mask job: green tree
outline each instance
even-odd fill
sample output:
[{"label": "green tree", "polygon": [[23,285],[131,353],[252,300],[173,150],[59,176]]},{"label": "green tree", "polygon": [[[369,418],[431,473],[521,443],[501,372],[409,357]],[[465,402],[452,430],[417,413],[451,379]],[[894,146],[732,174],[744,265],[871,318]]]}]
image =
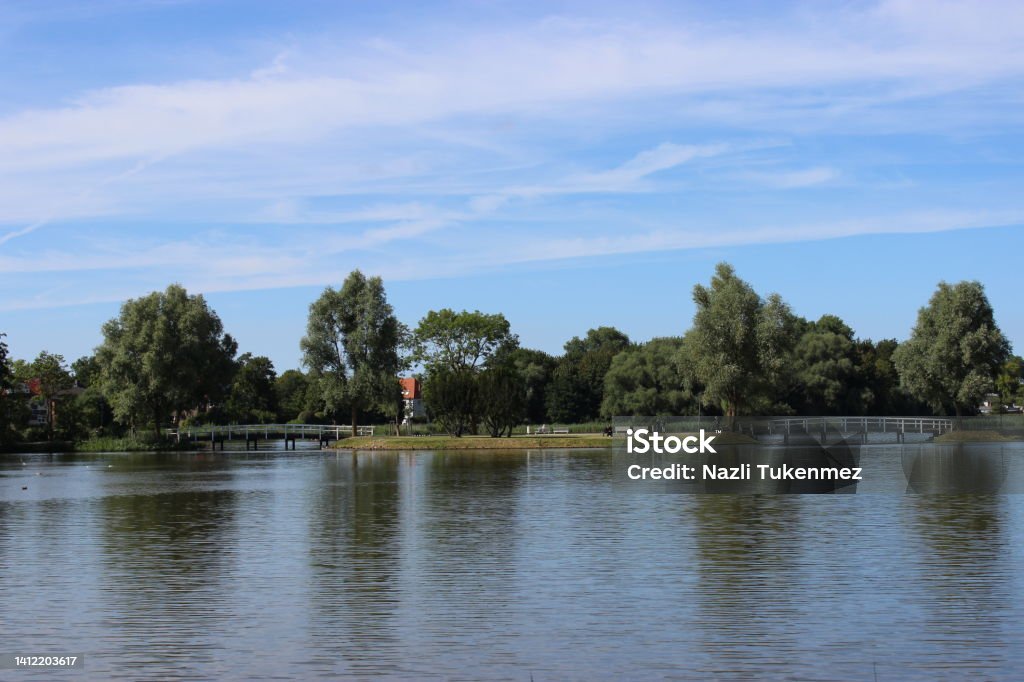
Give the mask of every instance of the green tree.
[{"label": "green tree", "polygon": [[229,418],[238,423],[267,422],[275,419],[277,412],[277,396],[275,390],[276,373],[272,361],[264,356],[254,356],[250,353],[244,353],[237,359],[237,366],[227,403]]},{"label": "green tree", "polygon": [[414,359],[424,365],[428,371],[441,366],[454,371],[464,370],[475,371],[496,354],[509,353],[518,346],[518,339],[510,330],[510,325],[502,314],[486,314],[479,311],[466,311],[456,312],[450,309],[443,309],[439,311],[430,311],[420,322],[413,335]]},{"label": "green tree", "polygon": [[112,416],[110,407],[103,395],[99,385],[93,385],[85,388],[84,392],[71,399],[67,405],[61,404],[58,416],[59,426],[72,438],[87,437],[90,433],[101,434],[110,423]]},{"label": "green tree", "polygon": [[776,293],[763,300],[750,285],[735,275],[733,268],[728,263],[719,263],[709,287],[696,284],[692,294],[697,307],[692,330],[696,375],[705,386],[704,400],[719,405],[730,420],[750,405],[755,405],[771,393],[772,383],[785,368],[794,340],[795,319],[789,308]]},{"label": "green tree", "polygon": [[179,415],[222,400],[230,385],[237,345],[231,336],[224,333],[220,318],[208,307],[202,295],[190,296],[184,288],[176,284],[164,290],[124,302],[118,316],[103,325],[103,342],[96,350],[96,359],[100,367],[104,394],[114,411],[115,418],[133,427],[149,422],[158,438],[162,425],[171,413]]},{"label": "green tree", "polygon": [[801,405],[794,405],[806,414],[819,415],[840,414],[849,415],[864,414],[874,399],[872,392],[864,384],[859,365],[858,347],[852,329],[836,316],[826,314],[816,322],[809,323],[797,342],[793,352],[794,372],[802,393]]},{"label": "green tree", "polygon": [[53,439],[56,423],[56,402],[60,393],[71,387],[73,383],[73,379],[63,357],[57,354],[52,354],[43,350],[30,365],[28,370],[35,384],[38,395],[46,409],[47,429],[47,439]]},{"label": "green tree", "polygon": [[565,353],[559,360],[547,393],[547,411],[553,421],[563,423],[578,423],[599,418],[604,394],[605,378],[615,356],[631,346],[627,335],[612,327],[599,327],[588,331],[584,338],[574,337],[564,345]]},{"label": "green tree", "polygon": [[486,368],[477,376],[477,408],[480,416],[491,437],[500,437],[506,433],[511,437],[513,428],[522,422],[526,411],[526,386],[522,378],[512,365],[510,363]]},{"label": "green tree", "polygon": [[97,360],[95,355],[83,356],[71,363],[71,369],[75,382],[81,386],[86,387],[101,384],[101,368]]},{"label": "green tree", "polygon": [[308,376],[299,370],[288,369],[276,378],[274,387],[278,409],[278,419],[284,423],[295,419],[310,418],[317,408],[316,385]]},{"label": "green tree", "polygon": [[545,423],[549,421],[547,414],[546,401],[548,388],[552,380],[554,371],[558,364],[558,360],[549,354],[539,350],[524,348],[517,348],[509,354],[508,362],[518,374],[525,390],[525,418],[529,423],[536,424]]},{"label": "green tree", "polygon": [[907,415],[928,414],[929,407],[909,394],[901,385],[893,358],[899,343],[894,339],[882,339],[876,343],[869,340],[858,341],[858,366],[866,387],[871,395],[871,403],[867,411],[869,415]]},{"label": "green tree", "polygon": [[953,285],[941,282],[927,305],[920,310],[910,338],[896,349],[894,361],[903,385],[916,397],[928,403],[935,412],[953,410],[958,418],[967,410],[973,410],[994,387],[994,379],[1008,358],[1011,347],[995,322],[993,311],[981,284],[976,281],[964,281]]},{"label": "green tree", "polygon": [[340,290],[328,287],[310,307],[306,336],[301,340],[304,362],[318,382],[321,396],[328,410],[335,413],[346,408],[350,411],[353,435],[356,431],[360,412],[385,407],[399,399],[400,391],[397,375],[403,365],[398,351],[403,338],[403,330],[386,298],[382,281],[379,277],[366,278],[358,269],[347,277]]},{"label": "green tree", "polygon": [[686,363],[679,360],[685,341],[678,337],[655,338],[649,342],[628,348],[615,356],[606,375],[601,413],[606,418],[618,415],[683,415],[696,410],[696,380]]},{"label": "green tree", "polygon": [[477,377],[484,367],[506,367],[518,346],[518,338],[511,332],[509,323],[503,315],[443,309],[428,312],[412,334],[413,359],[425,366],[424,399],[430,418],[439,424],[450,434],[457,437],[475,429],[483,410],[479,402],[481,393]]},{"label": "green tree", "polygon": [[996,389],[1005,404],[1014,404],[1019,401],[1023,402],[1024,392],[1024,359],[1015,354],[1005,362],[996,380]]},{"label": "green tree", "polygon": [[[101,368],[94,354],[80,357],[70,364],[75,383],[84,388],[84,392],[74,398],[71,413],[67,414],[63,411],[59,416],[63,423],[63,427],[78,436],[84,436],[92,432],[99,434],[109,423],[112,418],[112,411],[102,392],[102,377]],[[73,423],[68,424],[68,420],[73,418]]]},{"label": "green tree", "polygon": [[467,368],[453,369],[444,364],[437,364],[430,370],[425,378],[423,388],[423,399],[429,417],[449,434],[454,437],[460,437],[472,429],[476,421],[478,405],[478,386],[476,374]]}]

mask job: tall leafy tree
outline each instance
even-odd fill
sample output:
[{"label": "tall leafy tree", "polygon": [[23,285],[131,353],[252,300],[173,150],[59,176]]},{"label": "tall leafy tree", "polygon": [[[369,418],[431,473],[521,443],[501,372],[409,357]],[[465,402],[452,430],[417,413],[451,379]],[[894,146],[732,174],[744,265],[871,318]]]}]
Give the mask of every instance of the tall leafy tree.
[{"label": "tall leafy tree", "polygon": [[[479,375],[484,367],[503,367],[508,365],[518,345],[518,337],[512,333],[507,319],[502,314],[488,314],[477,311],[443,309],[429,312],[421,320],[412,335],[411,341],[414,349],[413,359],[423,365],[426,370],[424,381],[424,399],[429,415],[452,435],[459,436],[475,429],[483,412]],[[488,405],[494,409],[495,392],[503,385],[488,385]]]},{"label": "tall leafy tree", "polygon": [[442,366],[453,371],[467,370],[472,372],[478,369],[495,355],[511,352],[518,344],[518,337],[511,332],[509,323],[502,314],[486,314],[479,311],[455,311],[446,308],[439,311],[430,311],[419,323],[413,335],[415,350],[414,358],[429,370]]},{"label": "tall leafy tree", "polygon": [[793,405],[808,414],[816,415],[839,414],[855,415],[866,413],[874,397],[871,391],[865,386],[858,361],[858,349],[853,330],[835,315],[824,315],[818,321],[809,323],[797,342],[793,352],[794,372],[801,388],[802,405]]},{"label": "tall leafy tree", "polygon": [[[79,358],[70,364],[75,383],[86,390],[74,399],[73,414],[76,421],[70,428],[76,435],[85,434],[94,429],[97,433],[109,423],[112,417],[112,412],[102,392],[101,368],[94,354]],[[64,419],[63,409],[60,419]]]},{"label": "tall leafy tree", "polygon": [[144,297],[129,300],[122,305],[119,316],[105,323],[102,329],[104,340],[96,351],[104,393],[118,420],[133,426],[149,423],[157,436],[170,413],[180,414],[221,401],[225,397],[232,378],[237,344],[229,334],[224,333],[221,321],[201,295],[189,295],[182,286],[174,284],[162,292],[154,292]]},{"label": "tall leafy tree", "polygon": [[565,353],[559,360],[548,389],[547,400],[548,413],[553,421],[567,423],[578,423],[599,418],[604,393],[605,377],[615,356],[631,346],[627,335],[613,327],[602,326],[588,331],[585,337],[573,337],[564,346]]},{"label": "tall leafy tree", "polygon": [[772,382],[784,368],[794,341],[795,319],[789,308],[776,293],[763,300],[748,283],[737,277],[733,268],[727,263],[719,263],[709,287],[696,284],[692,294],[697,307],[692,330],[696,374],[705,387],[704,400],[717,403],[728,417],[732,418],[749,406],[755,404],[768,393]]},{"label": "tall leafy tree", "polygon": [[277,396],[275,390],[276,373],[272,361],[265,356],[254,356],[250,353],[244,353],[237,359],[237,366],[227,403],[228,413],[232,420],[245,423],[254,422],[264,423],[276,419],[277,407]]},{"label": "tall leafy tree", "polygon": [[910,338],[897,349],[894,360],[903,385],[915,396],[926,402],[937,412],[953,410],[958,418],[967,410],[974,410],[986,393],[993,390],[995,378],[1010,355],[1010,345],[995,322],[994,313],[981,284],[976,281],[963,281],[953,285],[941,281],[927,305],[919,310],[917,321]]},{"label": "tall leafy tree", "polygon": [[930,410],[926,404],[910,395],[901,385],[899,375],[893,360],[895,352],[899,345],[895,339],[883,339],[877,342],[862,340],[858,342],[858,366],[864,380],[865,386],[871,395],[871,404],[866,413],[874,415],[908,415],[927,414]]},{"label": "tall leafy tree", "polygon": [[546,403],[547,392],[553,377],[554,371],[558,364],[558,360],[549,354],[539,350],[524,348],[517,348],[508,356],[508,361],[518,374],[525,390],[525,419],[530,423],[536,424],[548,422]]},{"label": "tall leafy tree", "polygon": [[513,428],[522,422],[526,411],[526,387],[521,377],[510,363],[485,368],[478,376],[476,393],[478,410],[481,418],[491,437],[501,437],[504,433],[511,437]]},{"label": "tall leafy tree", "polygon": [[46,408],[47,422],[47,437],[52,439],[55,425],[55,401],[60,393],[72,385],[73,379],[63,357],[57,354],[52,354],[44,350],[33,361],[29,367],[29,372],[36,383],[38,394]]},{"label": "tall leafy tree", "polygon": [[460,437],[474,428],[479,413],[478,394],[479,385],[475,373],[465,368],[452,369],[442,363],[435,366],[429,371],[423,386],[423,398],[429,417],[449,434],[454,437]]},{"label": "tall leafy tree", "polygon": [[319,383],[322,400],[332,413],[348,408],[354,435],[356,431],[359,413],[398,402],[400,391],[397,375],[402,366],[399,348],[403,338],[403,330],[387,301],[381,277],[366,278],[358,269],[347,277],[340,290],[328,287],[310,307],[306,336],[301,340],[304,362]]},{"label": "tall leafy tree", "polygon": [[628,348],[615,356],[606,375],[601,413],[606,418],[618,415],[682,415],[696,409],[696,381],[689,364],[679,361],[686,340],[678,337],[655,338],[646,343]]}]

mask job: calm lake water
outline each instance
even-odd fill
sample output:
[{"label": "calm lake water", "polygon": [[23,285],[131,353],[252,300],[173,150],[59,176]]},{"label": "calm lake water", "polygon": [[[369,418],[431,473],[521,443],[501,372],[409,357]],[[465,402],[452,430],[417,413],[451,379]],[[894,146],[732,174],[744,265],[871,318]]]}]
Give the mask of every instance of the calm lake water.
[{"label": "calm lake water", "polygon": [[[640,679],[917,680],[1022,679],[1024,667],[1024,495],[631,495],[614,488],[608,452],[334,454],[281,452],[149,455],[5,455],[0,463],[0,653],[84,653],[84,671],[0,671],[1,679],[83,679],[364,678],[553,680]],[[899,460],[899,447],[868,447],[866,456]],[[1000,447],[1024,459],[1024,444]]]}]

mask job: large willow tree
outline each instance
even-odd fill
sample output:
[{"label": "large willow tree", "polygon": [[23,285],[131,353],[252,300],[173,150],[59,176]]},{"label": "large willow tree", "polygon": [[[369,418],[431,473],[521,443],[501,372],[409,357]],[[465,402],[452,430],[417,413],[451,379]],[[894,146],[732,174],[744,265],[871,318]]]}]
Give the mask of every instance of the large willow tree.
[{"label": "large willow tree", "polygon": [[349,410],[354,436],[356,432],[360,412],[376,408],[387,409],[398,403],[400,392],[397,376],[402,367],[399,352],[405,333],[386,297],[381,277],[365,277],[358,269],[347,277],[340,290],[327,287],[320,297],[310,305],[306,336],[301,341],[304,362],[317,381],[322,399],[330,412]]},{"label": "large willow tree", "polygon": [[201,295],[190,296],[182,286],[175,284],[165,290],[125,302],[118,316],[103,325],[103,342],[96,350],[96,360],[100,369],[102,389],[118,421],[135,426],[149,422],[158,437],[162,425],[171,413],[177,414],[221,401],[226,394],[232,378],[237,344],[231,336],[224,333],[221,321]]},{"label": "large willow tree", "polygon": [[750,285],[738,277],[728,263],[718,263],[710,287],[695,285],[693,295],[697,308],[690,336],[695,374],[704,388],[704,402],[718,404],[730,419],[769,393],[772,382],[783,369],[795,339],[794,318],[787,304],[775,293],[763,301]]},{"label": "large willow tree", "polygon": [[921,308],[910,339],[899,346],[894,355],[894,361],[903,385],[912,395],[926,402],[937,412],[952,409],[959,418],[965,410],[973,410],[994,386],[994,379],[1010,355],[1010,345],[995,322],[993,310],[980,283],[976,281],[965,281],[952,285],[941,281],[926,307]]}]

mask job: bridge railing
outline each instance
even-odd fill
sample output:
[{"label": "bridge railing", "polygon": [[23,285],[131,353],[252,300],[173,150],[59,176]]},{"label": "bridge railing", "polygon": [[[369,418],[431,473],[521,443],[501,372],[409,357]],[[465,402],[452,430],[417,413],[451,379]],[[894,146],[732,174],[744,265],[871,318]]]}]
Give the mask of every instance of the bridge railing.
[{"label": "bridge railing", "polygon": [[[180,441],[183,437],[189,440],[224,438],[228,440],[261,437],[266,440],[274,439],[309,438],[315,437],[322,439],[326,436],[335,440],[352,435],[352,425],[282,424],[261,424],[235,425],[206,425],[166,430],[167,435]],[[374,436],[374,426],[369,426],[356,426],[356,436]]]},{"label": "bridge railing", "polygon": [[899,433],[925,433],[942,434],[954,430],[954,418],[922,417],[796,417],[787,418],[770,419],[765,422],[769,434],[780,434],[800,430],[809,432],[831,428],[844,432]]}]

